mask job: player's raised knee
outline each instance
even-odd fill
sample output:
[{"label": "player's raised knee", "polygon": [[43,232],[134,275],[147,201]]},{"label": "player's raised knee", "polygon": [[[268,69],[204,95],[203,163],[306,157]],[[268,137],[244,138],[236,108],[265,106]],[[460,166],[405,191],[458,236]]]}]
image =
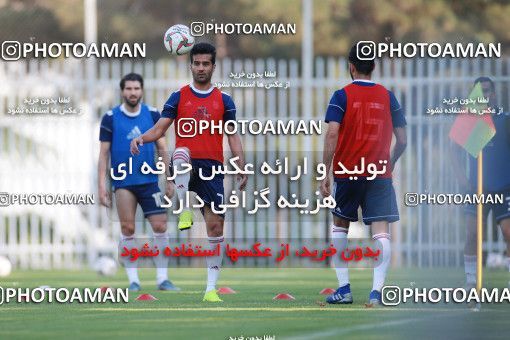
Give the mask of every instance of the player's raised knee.
[{"label": "player's raised knee", "polygon": [[223,235],[223,225],[220,223],[212,223],[208,225],[208,235],[211,237],[219,237]]}]

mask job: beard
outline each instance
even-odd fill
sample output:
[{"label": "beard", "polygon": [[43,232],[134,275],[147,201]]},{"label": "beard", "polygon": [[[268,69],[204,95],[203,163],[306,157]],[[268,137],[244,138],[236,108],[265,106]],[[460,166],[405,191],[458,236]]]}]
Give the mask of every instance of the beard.
[{"label": "beard", "polygon": [[193,78],[196,83],[201,84],[207,84],[211,81],[212,75],[213,74],[209,74],[205,73],[206,74],[200,74],[193,75]]},{"label": "beard", "polygon": [[[134,108],[140,103],[141,99],[141,97],[130,98],[124,97],[124,102],[129,106],[132,108]],[[134,103],[133,101],[134,99]]]}]

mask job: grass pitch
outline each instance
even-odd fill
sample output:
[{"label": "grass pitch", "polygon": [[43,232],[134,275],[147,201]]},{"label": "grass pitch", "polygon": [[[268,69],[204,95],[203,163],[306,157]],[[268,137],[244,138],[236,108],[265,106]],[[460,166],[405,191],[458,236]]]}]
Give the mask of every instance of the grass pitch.
[{"label": "grass pitch", "polygon": [[[201,302],[205,285],[205,269],[170,269],[170,280],[182,288],[182,292],[162,292],[155,290],[155,269],[140,269],[142,292],[130,294],[130,302],[126,304],[54,304],[13,303],[0,305],[0,339],[25,338],[70,339],[92,338],[127,339],[135,337],[185,339],[255,339],[270,336],[276,339],[334,339],[343,336],[366,339],[425,338],[453,339],[508,338],[510,314],[510,304],[483,305],[481,312],[474,312],[462,304],[417,304],[409,303],[395,307],[365,308],[372,281],[372,270],[350,270],[354,304],[345,306],[323,304],[325,297],[318,292],[326,287],[336,288],[336,277],[332,269],[223,269],[218,286],[232,287],[238,294],[221,296],[225,302],[216,304]],[[120,270],[116,277],[100,277],[92,271],[18,271],[0,280],[1,287],[36,287],[41,286],[79,288],[104,286],[127,287],[124,271]],[[463,275],[461,270],[442,269],[426,270],[400,270],[390,270],[386,283],[407,287],[457,287],[462,285]],[[485,271],[485,287],[507,287],[509,274],[502,271]],[[276,293],[289,293],[296,297],[295,301],[272,301]],[[135,301],[139,293],[150,293],[159,301]]]}]

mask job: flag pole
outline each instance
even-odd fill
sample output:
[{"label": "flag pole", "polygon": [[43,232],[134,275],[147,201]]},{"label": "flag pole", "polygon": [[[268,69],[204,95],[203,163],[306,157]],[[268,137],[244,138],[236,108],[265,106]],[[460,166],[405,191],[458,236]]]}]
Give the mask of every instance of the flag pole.
[{"label": "flag pole", "polygon": [[[477,205],[477,273],[476,288],[479,294],[482,287],[482,255],[483,233],[483,227],[482,229],[483,221],[483,207],[480,201]],[[480,198],[483,193],[483,151],[479,152],[478,160],[477,193]]]}]

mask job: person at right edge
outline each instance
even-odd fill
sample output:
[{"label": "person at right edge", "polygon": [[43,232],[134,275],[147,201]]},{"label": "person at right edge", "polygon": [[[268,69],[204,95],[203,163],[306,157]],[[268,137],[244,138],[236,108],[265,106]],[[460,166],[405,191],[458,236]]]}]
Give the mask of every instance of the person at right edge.
[{"label": "person at right edge", "polygon": [[[395,193],[392,182],[392,172],[395,164],[405,149],[407,140],[403,110],[392,92],[371,80],[371,74],[375,67],[374,60],[359,59],[359,52],[363,52],[364,44],[358,42],[349,53],[349,69],[353,82],[333,94],[327,109],[325,121],[329,124],[324,143],[323,160],[329,174],[333,164],[334,178],[334,188],[332,193],[329,175],[321,182],[320,192],[325,197],[333,194],[336,201],[336,207],[332,209],[333,221],[331,228],[331,236],[334,247],[340,252],[346,247],[350,222],[358,221],[358,209],[361,205],[364,224],[370,225],[373,240],[378,242],[381,254],[373,271],[373,285],[369,297],[367,306],[381,305],[381,292],[390,262],[391,249],[389,229],[389,224],[399,220],[399,215]],[[331,304],[350,304],[354,301],[350,288],[348,268],[345,263],[339,263],[341,257],[337,256],[333,260],[339,285],[338,289],[325,300]],[[339,170],[357,169],[362,168],[355,177]],[[390,151],[393,134],[396,138],[395,147]],[[373,163],[377,168],[377,174],[374,178]]]},{"label": "person at right edge", "polygon": [[[492,117],[496,131],[495,135],[483,150],[483,194],[503,195],[503,204],[486,204],[483,208],[483,221],[487,220],[488,213],[492,210],[494,219],[501,229],[507,246],[506,252],[508,269],[510,273],[510,176],[508,172],[510,168],[510,115],[507,111]],[[465,205],[464,209],[466,216],[466,241],[464,251],[464,262],[466,279],[465,289],[469,290],[476,287],[476,268],[477,258],[476,254],[477,234],[477,204]],[[459,145],[452,143],[453,155],[453,163],[455,174],[462,192],[471,195],[477,193],[477,180],[478,174],[477,159],[467,154]],[[497,101],[494,82],[488,77],[479,77],[474,82],[473,86],[480,83],[484,97],[489,99],[488,106],[492,108],[500,107]],[[468,156],[467,173],[465,162],[465,156]]]}]

